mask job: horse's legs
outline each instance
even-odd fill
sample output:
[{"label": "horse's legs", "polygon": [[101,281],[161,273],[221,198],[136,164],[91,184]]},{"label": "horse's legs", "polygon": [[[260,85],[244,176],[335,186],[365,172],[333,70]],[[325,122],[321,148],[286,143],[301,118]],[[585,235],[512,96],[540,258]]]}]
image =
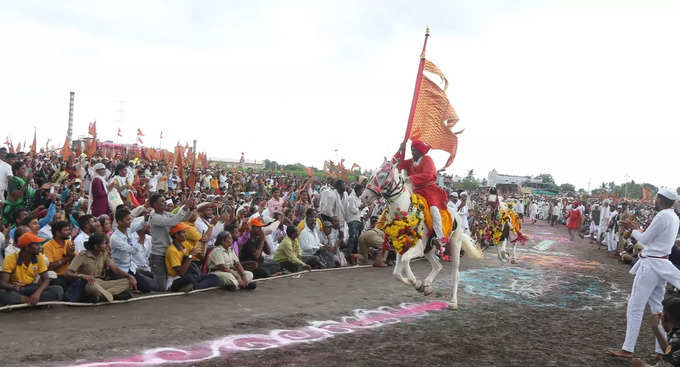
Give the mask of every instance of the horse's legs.
[{"label": "horse's legs", "polygon": [[501,262],[506,262],[508,259],[508,254],[506,250],[507,239],[504,239],[500,244],[496,246],[497,250],[498,257]]},{"label": "horse's legs", "polygon": [[452,278],[453,291],[451,300],[448,304],[449,309],[453,309],[454,310],[458,309],[457,296],[458,291],[460,259],[461,241],[460,237],[456,236],[451,246],[451,250],[452,272],[451,276]]},{"label": "horse's legs", "polygon": [[418,284],[417,279],[410,266],[410,262],[414,252],[410,251],[416,249],[414,247],[405,252],[402,258],[403,268],[407,278],[408,284],[413,286],[419,288]]},{"label": "horse's legs", "polygon": [[402,259],[403,259],[402,255],[401,255],[397,253],[396,257],[395,266],[393,272],[393,276],[406,285],[411,285],[406,278],[405,279],[402,273],[403,273],[403,264]]},{"label": "horse's legs", "polygon": [[442,269],[442,266],[436,255],[436,248],[432,248],[429,253],[425,254],[425,258],[427,259],[430,264],[432,268],[430,273],[425,279],[423,283],[423,291],[426,296],[432,293],[432,284],[434,280],[439,273]]}]

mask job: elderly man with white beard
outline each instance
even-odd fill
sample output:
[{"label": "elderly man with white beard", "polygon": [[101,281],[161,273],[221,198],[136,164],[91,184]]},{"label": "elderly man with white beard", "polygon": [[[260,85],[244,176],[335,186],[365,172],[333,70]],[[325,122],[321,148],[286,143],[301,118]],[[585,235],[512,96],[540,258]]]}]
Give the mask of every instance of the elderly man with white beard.
[{"label": "elderly man with white beard", "polygon": [[[658,212],[647,229],[642,231],[633,220],[618,223],[628,230],[632,230],[631,236],[645,246],[640,255],[639,259],[630,271],[635,277],[627,308],[627,327],[625,339],[622,349],[608,352],[611,356],[619,358],[632,358],[643,316],[645,305],[649,304],[652,314],[659,314],[663,311],[662,303],[667,282],[680,289],[680,271],[668,259],[675,241],[680,225],[680,220],[673,209],[673,204],[678,198],[678,194],[673,190],[661,187],[657,195],[655,205]],[[661,355],[663,352],[657,340],[655,351]]]}]

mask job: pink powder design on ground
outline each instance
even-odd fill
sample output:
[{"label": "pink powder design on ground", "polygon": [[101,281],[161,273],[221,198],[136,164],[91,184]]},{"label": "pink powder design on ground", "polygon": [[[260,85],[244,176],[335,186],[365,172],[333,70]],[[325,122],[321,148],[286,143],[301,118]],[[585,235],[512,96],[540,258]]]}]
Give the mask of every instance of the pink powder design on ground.
[{"label": "pink powder design on ground", "polygon": [[311,321],[309,326],[286,330],[272,330],[266,334],[250,334],[234,335],[182,348],[168,347],[156,348],[144,351],[139,355],[102,362],[89,362],[68,365],[75,367],[117,367],[150,366],[181,363],[194,363],[217,358],[224,358],[235,352],[278,348],[299,343],[308,343],[321,341],[338,335],[353,333],[358,331],[372,329],[401,322],[406,319],[425,316],[429,312],[446,309],[447,305],[443,302],[433,302],[422,304],[402,304],[397,307],[384,306],[377,309],[370,310],[362,309],[354,310],[353,315],[342,317],[340,321]]}]

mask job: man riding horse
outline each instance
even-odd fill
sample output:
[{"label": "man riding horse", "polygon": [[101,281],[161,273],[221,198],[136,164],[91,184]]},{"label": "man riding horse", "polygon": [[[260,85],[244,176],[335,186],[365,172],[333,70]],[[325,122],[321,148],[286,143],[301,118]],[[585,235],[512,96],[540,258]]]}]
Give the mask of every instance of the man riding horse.
[{"label": "man riding horse", "polygon": [[432,226],[436,237],[441,245],[446,245],[450,239],[444,234],[440,210],[446,211],[448,196],[446,192],[436,184],[437,172],[433,160],[427,154],[431,148],[428,144],[413,138],[411,145],[412,159],[405,160],[405,142],[401,144],[399,150],[395,156],[398,161],[398,169],[405,170],[411,181],[413,186],[414,192],[424,197],[430,208],[430,212],[432,219]]}]

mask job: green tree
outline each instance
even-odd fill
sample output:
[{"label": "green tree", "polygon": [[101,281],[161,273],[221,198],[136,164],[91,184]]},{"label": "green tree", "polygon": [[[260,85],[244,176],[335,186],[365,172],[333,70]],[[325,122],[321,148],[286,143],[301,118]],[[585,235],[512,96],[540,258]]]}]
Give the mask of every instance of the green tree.
[{"label": "green tree", "polygon": [[555,184],[555,182],[551,174],[544,173],[537,176],[536,177],[536,178],[540,178],[543,184]]},{"label": "green tree", "polygon": [[573,192],[577,190],[573,184],[565,183],[559,186],[560,191],[565,192]]}]

